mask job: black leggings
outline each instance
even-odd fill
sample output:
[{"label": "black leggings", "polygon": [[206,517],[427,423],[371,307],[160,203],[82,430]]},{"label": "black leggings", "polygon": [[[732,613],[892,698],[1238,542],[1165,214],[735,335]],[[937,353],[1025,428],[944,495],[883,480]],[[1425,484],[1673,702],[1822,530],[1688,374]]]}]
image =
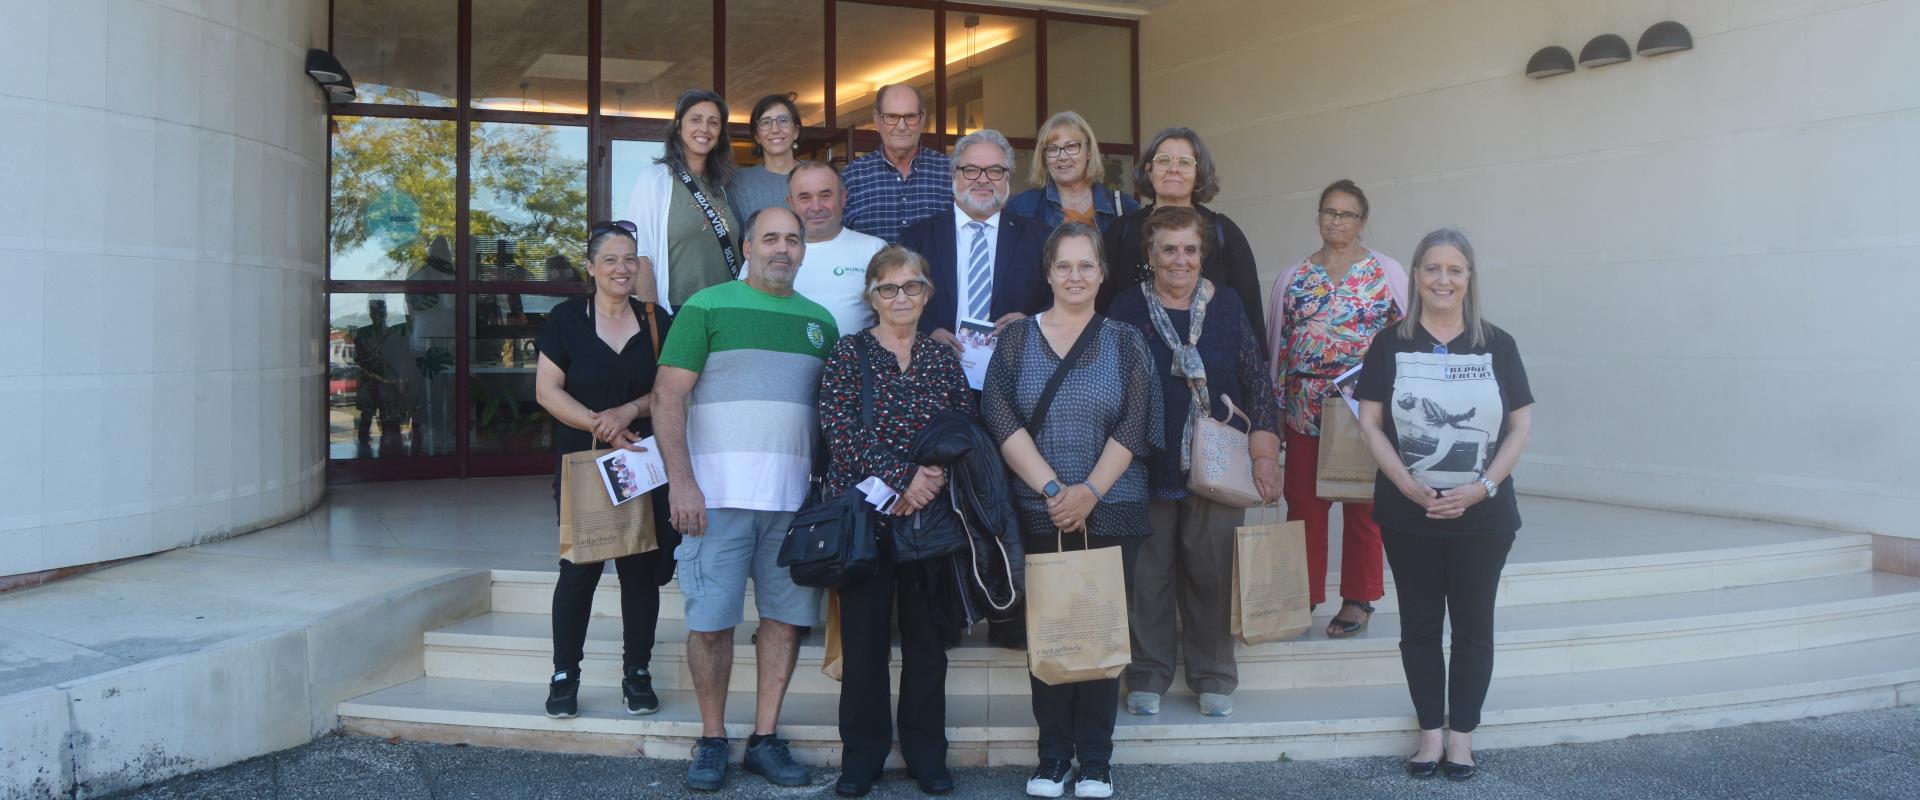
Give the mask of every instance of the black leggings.
[{"label": "black leggings", "polygon": [[[1422,730],[1436,730],[1447,724],[1455,732],[1472,732],[1478,725],[1492,675],[1494,611],[1498,582],[1515,534],[1454,538],[1410,534],[1382,526],[1382,541],[1394,579],[1401,624],[1401,655],[1410,693]],[[1450,665],[1442,654],[1441,634],[1450,613],[1452,628]]]},{"label": "black leggings", "polygon": [[[1113,736],[1119,704],[1119,678],[1112,678],[1049,686],[1030,673],[1032,710],[1039,730],[1038,757],[1072,761],[1077,758],[1081,763],[1110,761],[1113,750]],[[1108,537],[1073,534],[1063,537],[1065,549],[1117,547],[1121,549],[1126,597],[1131,597],[1134,570],[1138,554],[1147,536]],[[1056,553],[1058,540],[1051,534],[1023,536],[1026,553]]]},{"label": "black leggings", "polygon": [[[671,551],[655,550],[647,553],[613,559],[619,580],[623,636],[623,665],[627,671],[649,666],[656,633],[660,603],[660,589],[656,576],[660,558],[671,560]],[[555,671],[569,671],[577,675],[580,668],[593,598],[606,562],[578,564],[562,559],[553,597],[552,620]]]}]

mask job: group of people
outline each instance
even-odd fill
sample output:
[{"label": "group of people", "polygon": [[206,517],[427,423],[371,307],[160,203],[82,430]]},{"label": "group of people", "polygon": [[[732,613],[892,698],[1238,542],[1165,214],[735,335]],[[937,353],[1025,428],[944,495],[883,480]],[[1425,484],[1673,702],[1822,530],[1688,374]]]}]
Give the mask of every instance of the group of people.
[{"label": "group of people", "polygon": [[[1229,625],[1235,532],[1245,513],[1188,490],[1196,419],[1244,410],[1255,490],[1306,523],[1311,602],[1326,602],[1328,503],[1314,492],[1321,414],[1335,378],[1358,366],[1359,430],[1380,468],[1373,504],[1344,504],[1340,605],[1324,632],[1335,639],[1363,633],[1384,588],[1382,552],[1396,574],[1404,668],[1422,732],[1408,772],[1472,778],[1471,738],[1491,676],[1494,588],[1519,524],[1510,475],[1527,441],[1531,394],[1511,336],[1483,320],[1473,248],[1457,230],[1435,230],[1414,251],[1411,270],[1361,243],[1371,210],[1363,190],[1347,180],[1326,187],[1315,210],[1322,246],[1282,273],[1264,307],[1252,247],[1234,220],[1203,205],[1220,191],[1215,162],[1196,131],[1171,127],[1152,138],[1134,169],[1135,199],[1105,188],[1095,134],[1076,112],[1054,114],[1038,131],[1031,190],[1012,197],[1015,149],[993,129],[963,135],[946,154],[920,145],[928,114],[916,88],[899,84],[880,89],[873,114],[882,146],[838,170],[792,157],[802,120],[792,101],[776,94],[757,103],[750,121],[762,165],[736,168],[724,131],[729,109],[718,95],[696,89],[679,98],[664,155],[637,179],[626,220],[593,226],[585,255],[595,292],[556,307],[539,339],[539,402],[553,414],[561,453],[656,438],[670,482],[652,495],[661,549],[617,560],[625,634],[623,697],[629,714],[657,711],[648,665],[663,585],[677,574],[689,632],[687,659],[704,731],[694,746],[686,784],[707,791],[723,786],[732,754],[722,720],[748,578],[756,605],[756,707],[743,768],[781,786],[810,782],[776,729],[805,629],[821,624],[821,591],[796,585],[776,557],[814,478],[828,497],[875,477],[899,497],[880,518],[876,573],[838,591],[845,682],[839,708],[843,758],[836,793],[862,797],[878,779],[896,736],[910,774],[929,795],[953,790],[944,729],[946,649],[955,636],[940,594],[950,589],[927,555],[949,549],[917,529],[920,513],[950,502],[954,467],[915,457],[917,437],[959,418],[994,446],[1012,510],[1002,540],[1010,554],[1118,547],[1127,588],[1133,662],[1120,678],[1031,687],[1039,763],[1025,788],[1033,796],[1111,797],[1116,714],[1157,715],[1179,664],[1204,716],[1230,716],[1238,677]],[[554,668],[546,711],[557,718],[577,715],[582,639],[601,565],[562,562],[553,602]],[[964,320],[991,322],[996,344],[978,391],[969,388],[955,332]],[[885,691],[894,626],[903,660],[895,714]],[[996,622],[993,643],[1024,648],[1024,630]],[[1442,624],[1453,620],[1451,665],[1441,655]]]}]

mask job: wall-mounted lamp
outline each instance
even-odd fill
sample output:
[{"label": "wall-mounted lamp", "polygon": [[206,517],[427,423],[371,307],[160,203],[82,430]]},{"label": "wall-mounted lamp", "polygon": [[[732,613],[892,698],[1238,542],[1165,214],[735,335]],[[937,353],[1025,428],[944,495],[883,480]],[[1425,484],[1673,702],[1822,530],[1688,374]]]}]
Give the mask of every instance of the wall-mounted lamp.
[{"label": "wall-mounted lamp", "polygon": [[1583,48],[1579,57],[1579,66],[1586,68],[1593,68],[1632,60],[1632,52],[1624,38],[1616,34],[1602,34],[1591,39]]},{"label": "wall-mounted lamp", "polygon": [[1557,46],[1548,46],[1536,51],[1528,61],[1525,74],[1528,78],[1539,79],[1570,73],[1575,70],[1575,63],[1572,53],[1565,48]]},{"label": "wall-mounted lamp", "polygon": [[1690,31],[1683,25],[1675,21],[1662,21],[1651,26],[1641,35],[1635,51],[1642,56],[1652,56],[1679,51],[1692,49],[1693,43]]},{"label": "wall-mounted lamp", "polygon": [[306,72],[325,92],[330,103],[343,103],[352,102],[357,96],[349,74],[336,58],[326,50],[316,48],[308,51],[306,62]]}]

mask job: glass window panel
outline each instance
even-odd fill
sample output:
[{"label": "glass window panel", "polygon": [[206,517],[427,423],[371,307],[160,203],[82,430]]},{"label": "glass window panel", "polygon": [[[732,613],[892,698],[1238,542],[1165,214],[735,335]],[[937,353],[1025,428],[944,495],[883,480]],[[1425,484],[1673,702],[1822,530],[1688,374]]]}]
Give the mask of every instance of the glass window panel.
[{"label": "glass window panel", "polygon": [[474,123],[471,129],[470,261],[475,279],[487,281],[577,280],[577,274],[568,265],[583,255],[587,224],[587,132],[585,128],[507,123]]},{"label": "glass window panel", "polygon": [[602,114],[670,119],[679,94],[691,88],[711,88],[713,84],[713,4],[680,0],[605,0],[602,10]]},{"label": "glass window panel", "polygon": [[1116,26],[1048,20],[1048,102],[1051,113],[1066,110],[1078,111],[1089,123],[1101,143],[1132,143],[1131,45],[1129,28]]},{"label": "glass window panel", "polygon": [[451,121],[349,117],[335,117],[330,182],[331,216],[329,220],[330,276],[337,280],[454,280],[453,249],[456,172],[455,123]]},{"label": "glass window panel", "polygon": [[453,0],[420,0],[416,2],[397,3],[374,0],[337,0],[333,4],[333,52],[354,82],[357,102],[446,107],[454,105],[457,92],[457,2]]},{"label": "glass window panel", "polygon": [[788,0],[728,0],[726,21],[727,53],[726,78],[731,120],[747,123],[753,106],[762,96],[793,93],[804,125],[819,126],[825,125],[825,39],[824,20],[819,3]]},{"label": "glass window panel", "polygon": [[983,128],[995,128],[1010,137],[1032,137],[1037,127],[1035,115],[1037,79],[1036,24],[1032,19],[948,11],[946,27],[947,102],[946,131],[952,134],[963,134]]},{"label": "glass window panel", "polygon": [[327,415],[329,457],[334,459],[385,458],[454,454],[452,425],[454,302],[451,294],[416,293],[354,294],[329,294],[328,404]]},{"label": "glass window panel", "polygon": [[664,143],[655,141],[612,140],[610,151],[610,174],[609,185],[611,197],[609,207],[614,218],[626,218],[634,184],[642,169],[664,153]]},{"label": "glass window panel", "polygon": [[885,84],[907,82],[919,88],[928,105],[927,131],[933,131],[934,72],[933,12],[929,10],[839,2],[836,13],[836,100],[839,125],[874,131],[873,114],[876,90]]},{"label": "glass window panel", "polygon": [[469,380],[471,438],[469,451],[476,454],[548,452],[551,448],[551,418],[535,400],[535,375],[538,358],[535,340],[550,311],[569,296],[477,292],[468,299],[472,315]]},{"label": "glass window panel", "polygon": [[588,21],[586,0],[472,0],[472,106],[502,110],[586,113],[587,104],[587,77]]}]

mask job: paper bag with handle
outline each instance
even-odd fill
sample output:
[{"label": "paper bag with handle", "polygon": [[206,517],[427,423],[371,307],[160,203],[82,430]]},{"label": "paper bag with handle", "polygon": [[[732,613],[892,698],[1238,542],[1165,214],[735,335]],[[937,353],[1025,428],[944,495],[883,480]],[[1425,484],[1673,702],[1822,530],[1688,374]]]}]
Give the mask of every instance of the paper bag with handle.
[{"label": "paper bag with handle", "polygon": [[836,681],[842,681],[844,672],[843,635],[841,624],[841,607],[837,590],[827,590],[827,611],[825,617],[825,650],[821,670],[822,674]]},{"label": "paper bag with handle", "polygon": [[651,499],[640,497],[616,506],[612,502],[598,472],[596,459],[613,451],[609,449],[593,449],[563,455],[560,494],[559,550],[561,558],[577,564],[595,562],[653,551],[658,547]]},{"label": "paper bag with handle", "polygon": [[1131,661],[1130,636],[1124,569],[1120,547],[1068,550],[1062,545],[1057,553],[1030,553],[1025,556],[1027,597],[1026,615],[1030,672],[1044,684],[1057,685],[1118,677]]},{"label": "paper bag with handle", "polygon": [[[1260,523],[1236,528],[1231,613],[1231,632],[1240,642],[1251,645],[1297,638],[1311,626],[1305,545],[1305,525],[1303,521],[1279,522],[1277,505],[1262,506],[1257,518]],[[1268,522],[1270,508],[1274,521]]]},{"label": "paper bag with handle", "polygon": [[1377,466],[1361,432],[1356,418],[1342,395],[1336,393],[1324,399],[1316,467],[1316,495],[1323,499],[1342,502],[1373,503]]}]

